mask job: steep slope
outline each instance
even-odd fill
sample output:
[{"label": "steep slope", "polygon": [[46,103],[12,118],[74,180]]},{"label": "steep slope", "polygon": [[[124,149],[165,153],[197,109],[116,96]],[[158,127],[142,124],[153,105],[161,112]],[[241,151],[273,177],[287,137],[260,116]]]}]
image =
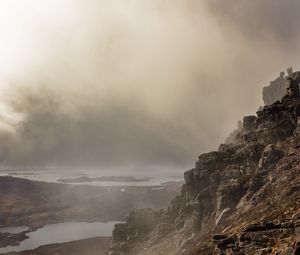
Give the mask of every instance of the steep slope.
[{"label": "steep slope", "polygon": [[277,102],[258,111],[256,116],[248,116],[244,118],[242,130],[237,132],[233,143],[220,145],[219,150],[201,155],[196,163],[194,168],[184,173],[185,183],[182,187],[181,194],[173,200],[167,210],[163,211],[143,210],[135,211],[128,216],[127,223],[117,225],[114,231],[110,255],[135,254],[144,255],[177,254],[291,254],[293,243],[298,239],[297,232],[300,225],[300,128],[297,124],[297,113],[299,109],[300,99],[289,98],[282,102]]}]

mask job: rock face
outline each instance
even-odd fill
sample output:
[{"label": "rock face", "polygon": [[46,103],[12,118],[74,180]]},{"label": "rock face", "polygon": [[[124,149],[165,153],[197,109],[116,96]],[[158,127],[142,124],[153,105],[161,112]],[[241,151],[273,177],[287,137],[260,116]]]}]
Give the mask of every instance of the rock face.
[{"label": "rock face", "polygon": [[[121,253],[126,254],[130,251],[131,243],[136,240],[140,240],[152,231],[159,221],[160,217],[161,217],[161,213],[150,209],[142,209],[131,212],[127,218],[126,223],[116,224],[113,233],[113,244],[111,248],[111,254],[117,254]],[[158,229],[161,227],[158,225]]]},{"label": "rock face", "polygon": [[[116,226],[111,247],[111,254],[118,255],[191,254],[248,254],[292,254],[293,243],[300,240],[298,234],[300,226],[300,138],[295,107],[300,103],[300,99],[290,99],[283,103],[277,102],[262,109],[254,116],[245,116],[241,130],[235,132],[236,139],[231,139],[231,143],[221,144],[218,150],[200,155],[193,168],[184,173],[185,183],[182,187],[180,195],[174,198],[166,210],[150,213],[155,215],[147,226],[146,231],[141,232],[140,224],[144,224],[141,217],[133,224],[129,217],[127,222],[121,227]],[[145,222],[149,222],[147,218],[149,213],[145,213]]]},{"label": "rock face", "polygon": [[263,88],[263,100],[265,105],[270,105],[277,101],[280,101],[282,97],[286,92],[287,85],[287,81],[284,78],[284,72],[281,72],[279,77],[277,78],[273,81],[271,81],[269,85]]},{"label": "rock face", "polygon": [[288,77],[292,77],[292,78],[297,80],[298,84],[300,81],[300,73],[299,71],[295,72],[293,72],[292,68],[288,68],[287,70],[288,72],[288,76],[284,77],[285,73],[281,72],[278,78],[277,78],[273,81],[271,81],[269,85],[263,88],[263,100],[265,105],[270,105],[276,102],[277,101],[281,101],[282,97],[286,94],[289,83],[287,80]]},{"label": "rock face", "polygon": [[13,246],[17,246],[23,241],[29,237],[25,234],[28,233],[25,231],[20,233],[15,234],[7,233],[0,233],[0,247]]}]

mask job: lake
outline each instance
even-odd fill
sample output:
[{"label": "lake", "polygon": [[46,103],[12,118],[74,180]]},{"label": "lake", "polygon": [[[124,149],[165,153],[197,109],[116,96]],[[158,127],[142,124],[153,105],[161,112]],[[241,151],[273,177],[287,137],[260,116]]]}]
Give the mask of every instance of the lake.
[{"label": "lake", "polygon": [[4,176],[8,175],[16,177],[23,178],[35,181],[55,182],[62,183],[57,180],[61,179],[65,179],[85,177],[93,178],[98,177],[108,176],[121,177],[131,176],[139,179],[148,178],[148,180],[140,182],[129,181],[125,182],[119,181],[102,181],[84,182],[72,183],[72,185],[80,185],[103,186],[158,186],[165,182],[174,181],[183,181],[183,175],[182,171],[150,171],[140,170],[142,171],[133,170],[129,171],[129,170],[124,171],[122,170],[106,171],[102,170],[80,169],[67,170],[65,169],[44,169],[38,170],[34,169],[22,170],[12,169],[14,170],[0,170],[0,176]]},{"label": "lake", "polygon": [[[25,240],[18,246],[9,246],[4,248],[0,248],[0,253],[12,252],[17,251],[31,250],[36,248],[40,246],[55,243],[61,243],[90,238],[95,237],[108,237],[112,236],[112,231],[115,224],[120,222],[110,222],[104,223],[98,222],[94,223],[80,222],[68,222],[66,223],[50,224],[43,227],[33,232],[29,232],[27,235],[29,238]],[[12,227],[10,228],[0,228],[0,232],[18,233],[22,231],[26,230],[26,227]]]}]

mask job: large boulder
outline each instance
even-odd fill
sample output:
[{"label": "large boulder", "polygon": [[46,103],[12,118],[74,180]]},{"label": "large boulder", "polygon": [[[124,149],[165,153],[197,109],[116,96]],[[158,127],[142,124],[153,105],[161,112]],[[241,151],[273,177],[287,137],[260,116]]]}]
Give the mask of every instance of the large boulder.
[{"label": "large boulder", "polygon": [[193,169],[186,171],[184,174],[184,179],[186,184],[189,185],[193,184],[194,182],[194,169]]},{"label": "large boulder", "polygon": [[256,116],[252,116],[252,115],[250,116],[245,116],[243,120],[243,131],[250,131],[256,128],[255,127],[257,117]]},{"label": "large boulder", "polygon": [[128,231],[130,226],[126,223],[122,223],[118,224],[115,224],[112,234],[112,237],[113,241],[122,242],[123,242],[127,241],[128,237]]},{"label": "large boulder", "polygon": [[196,170],[200,171],[203,170],[209,169],[210,170],[216,170],[222,167],[224,163],[229,156],[227,152],[219,151],[213,151],[208,153],[202,154],[200,155],[198,160],[196,163]]}]

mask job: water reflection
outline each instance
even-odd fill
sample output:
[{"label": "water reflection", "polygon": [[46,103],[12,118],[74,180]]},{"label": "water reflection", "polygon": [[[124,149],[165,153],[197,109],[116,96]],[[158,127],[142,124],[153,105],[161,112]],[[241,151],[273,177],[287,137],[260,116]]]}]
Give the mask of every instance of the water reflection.
[{"label": "water reflection", "polygon": [[43,245],[54,243],[61,243],[73,241],[83,239],[95,237],[111,237],[114,225],[119,222],[112,222],[104,223],[98,222],[94,223],[80,222],[69,222],[67,223],[63,223],[53,224],[47,225],[41,228],[36,231],[28,233],[29,238],[25,240],[18,246],[9,246],[4,248],[0,248],[0,253],[3,253],[16,251],[31,250]]}]

